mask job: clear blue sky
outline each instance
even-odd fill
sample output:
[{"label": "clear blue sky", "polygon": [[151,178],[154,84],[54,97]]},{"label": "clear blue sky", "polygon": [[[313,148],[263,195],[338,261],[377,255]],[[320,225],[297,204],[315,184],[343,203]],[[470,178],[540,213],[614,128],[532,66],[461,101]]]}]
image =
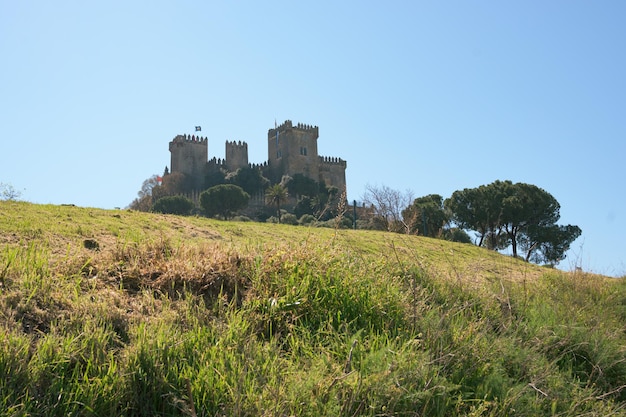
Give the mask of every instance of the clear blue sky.
[{"label": "clear blue sky", "polygon": [[198,124],[209,141],[209,156],[223,157],[225,140],[248,141],[251,163],[267,160],[267,130],[287,119],[320,127],[319,153],[347,160],[348,198],[360,200],[367,184],[412,191],[416,197],[436,193],[448,198],[455,190],[487,184],[497,179],[534,184],[550,192],[561,203],[561,224],[578,224],[584,231],[560,266],[566,270],[581,265],[583,269],[615,276],[626,274],[624,235],[626,231],[626,196],[624,192],[626,149],[626,1],[393,1],[389,2],[357,1],[266,2],[170,1],[0,1],[0,132],[2,139],[0,182],[11,183],[26,201],[108,208],[125,207],[134,199],[144,180],[169,165],[168,143],[176,134],[191,133]]}]

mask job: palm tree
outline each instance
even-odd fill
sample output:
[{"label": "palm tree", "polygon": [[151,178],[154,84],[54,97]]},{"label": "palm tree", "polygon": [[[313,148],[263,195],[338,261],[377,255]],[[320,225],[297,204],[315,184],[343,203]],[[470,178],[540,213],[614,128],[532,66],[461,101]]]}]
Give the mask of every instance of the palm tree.
[{"label": "palm tree", "polygon": [[285,187],[280,184],[276,184],[269,187],[267,190],[265,195],[267,204],[271,205],[275,205],[277,208],[278,222],[281,223],[281,213],[280,208],[281,204],[286,202],[288,197],[288,193]]}]

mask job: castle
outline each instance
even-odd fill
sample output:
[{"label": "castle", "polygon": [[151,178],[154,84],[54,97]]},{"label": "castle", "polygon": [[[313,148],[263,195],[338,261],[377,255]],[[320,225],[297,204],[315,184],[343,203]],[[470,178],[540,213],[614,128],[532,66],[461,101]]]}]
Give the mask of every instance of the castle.
[{"label": "castle", "polygon": [[251,164],[248,160],[248,146],[246,142],[225,141],[225,159],[217,158],[208,159],[208,138],[194,135],[178,135],[168,144],[171,155],[171,173],[179,172],[186,175],[192,182],[192,187],[197,190],[204,189],[206,176],[218,170],[225,172],[234,172],[241,168],[247,167],[257,169],[274,184],[279,183],[284,176],[292,177],[298,173],[325,185],[337,187],[341,192],[346,190],[345,171],[348,164],[342,158],[318,156],[317,141],[319,134],[319,127],[299,123],[295,126],[288,120],[279,126],[268,130],[268,160],[259,164]]}]

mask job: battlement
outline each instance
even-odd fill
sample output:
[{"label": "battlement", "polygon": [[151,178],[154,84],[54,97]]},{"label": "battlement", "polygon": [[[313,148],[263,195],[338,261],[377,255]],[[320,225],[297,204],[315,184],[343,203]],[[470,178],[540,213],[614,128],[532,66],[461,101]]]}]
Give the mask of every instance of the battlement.
[{"label": "battlement", "polygon": [[347,166],[347,162],[344,160],[340,158],[336,157],[332,157],[318,156],[320,164],[331,165],[337,165],[345,167]]},{"label": "battlement", "polygon": [[172,142],[177,143],[185,143],[183,142],[192,143],[207,143],[208,139],[205,137],[184,134],[182,135],[177,135],[172,141]]},{"label": "battlement", "polygon": [[269,135],[274,135],[278,132],[284,132],[290,130],[297,130],[301,131],[314,133],[317,138],[319,135],[319,128],[320,127],[301,123],[298,123],[294,126],[291,120],[286,120],[285,122],[278,126],[274,129],[269,129]]},{"label": "battlement", "polygon": [[247,149],[248,147],[247,143],[244,141],[245,142],[239,141],[235,141],[229,142],[231,141],[226,141],[226,147],[239,148],[243,149]]},{"label": "battlement", "polygon": [[252,169],[258,169],[262,170],[266,168],[267,168],[268,164],[267,160],[262,163],[248,163],[248,167]]},{"label": "battlement", "polygon": [[213,167],[224,168],[225,166],[226,160],[221,158],[214,157],[208,161],[207,164],[208,166]]}]

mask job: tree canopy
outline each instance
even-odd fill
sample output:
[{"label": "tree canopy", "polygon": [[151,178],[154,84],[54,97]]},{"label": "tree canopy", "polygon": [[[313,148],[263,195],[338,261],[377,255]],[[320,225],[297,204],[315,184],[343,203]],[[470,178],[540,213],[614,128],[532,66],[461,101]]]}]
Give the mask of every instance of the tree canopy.
[{"label": "tree canopy", "polygon": [[431,194],[423,197],[416,198],[411,205],[401,212],[404,220],[408,226],[411,233],[416,233],[420,235],[432,237],[438,237],[442,234],[444,226],[449,220],[448,216],[444,209],[443,202],[443,197],[437,194]]},{"label": "tree canopy", "polygon": [[229,182],[242,188],[246,192],[251,195],[254,195],[264,190],[269,185],[269,180],[263,176],[259,168],[247,167],[243,167],[238,169],[232,176],[228,177]]},{"label": "tree canopy", "polygon": [[288,194],[287,190],[283,185],[279,184],[275,184],[268,188],[265,195],[267,204],[276,206],[277,210],[277,214],[278,222],[281,223],[281,213],[280,209],[281,205],[285,203],[288,198]]},{"label": "tree canopy", "polygon": [[239,186],[232,184],[220,184],[206,190],[200,194],[200,203],[205,212],[209,216],[221,215],[224,219],[228,219],[237,211],[247,206],[250,196]]},{"label": "tree canopy", "polygon": [[450,211],[453,221],[461,228],[477,231],[480,239],[478,245],[497,250],[511,246],[513,256],[517,257],[520,248],[526,251],[525,260],[555,264],[565,258],[565,253],[571,244],[582,232],[578,226],[560,226],[556,224],[560,217],[560,206],[556,199],[546,191],[534,185],[504,181],[496,181],[490,184],[454,192],[451,197],[444,202],[444,206]]}]

